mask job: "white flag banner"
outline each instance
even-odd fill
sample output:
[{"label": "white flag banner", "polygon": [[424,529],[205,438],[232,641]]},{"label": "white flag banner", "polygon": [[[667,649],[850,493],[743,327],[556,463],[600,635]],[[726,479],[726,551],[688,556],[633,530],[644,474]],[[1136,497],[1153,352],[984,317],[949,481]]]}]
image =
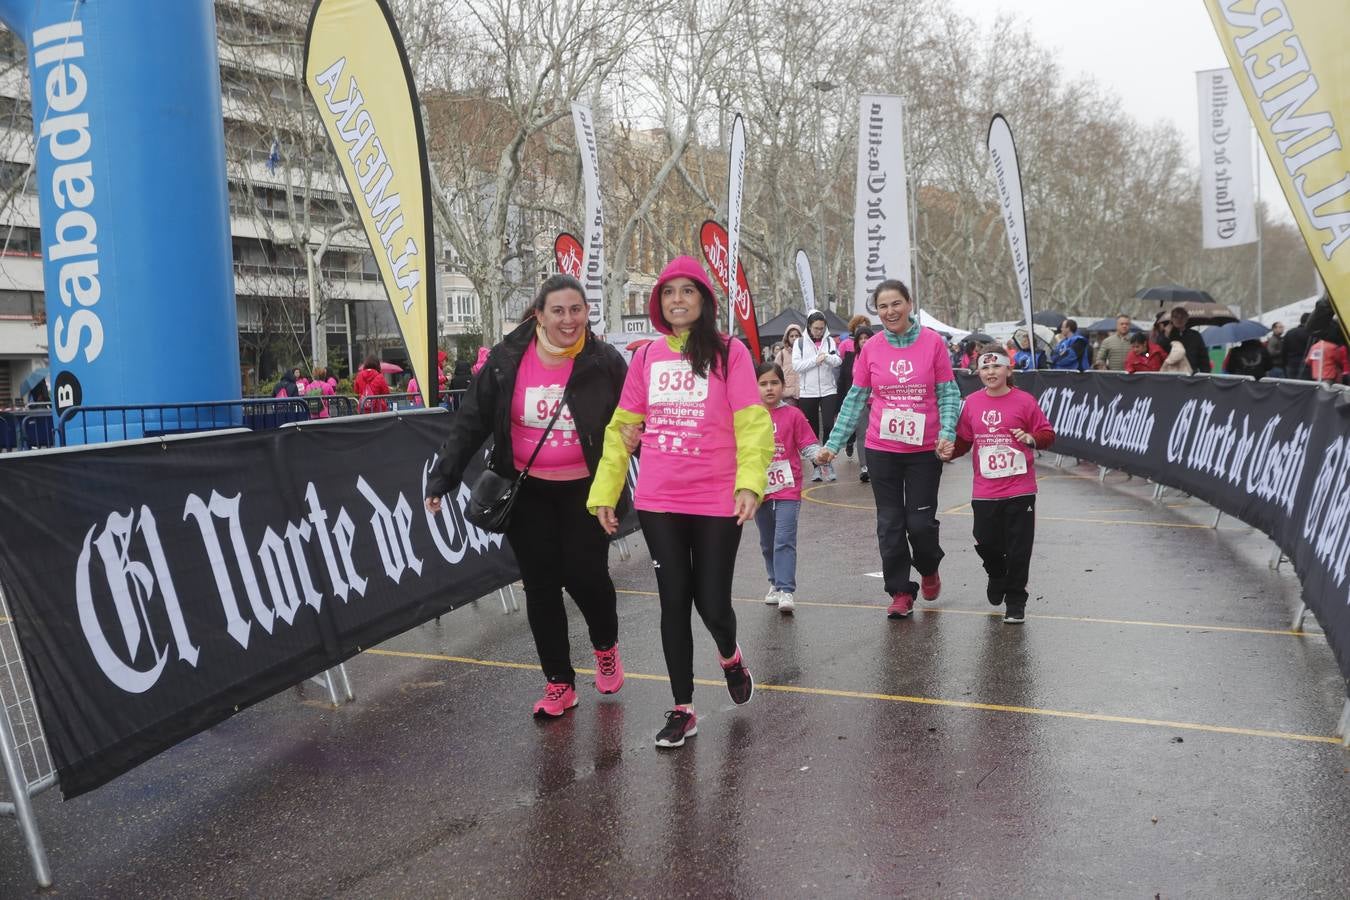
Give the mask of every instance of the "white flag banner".
[{"label": "white flag banner", "polygon": [[899,279],[912,286],[910,267],[910,246],[903,136],[903,105],[900,97],[888,95],[864,95],[860,98],[854,236],[855,288],[854,312],[875,315],[871,294],[879,283],[888,279]]},{"label": "white flag banner", "polygon": [[817,308],[815,299],[812,272],[808,256],[804,249],[798,249],[795,258],[796,273],[798,278],[805,311],[809,311]]},{"label": "white flag banner", "polygon": [[581,154],[585,210],[583,227],[584,265],[581,279],[589,309],[589,324],[597,335],[605,334],[604,305],[604,257],[603,218],[599,188],[597,140],[591,111],[588,106],[574,102],[571,107],[577,143]]},{"label": "white flag banner", "polygon": [[1237,246],[1258,241],[1256,228],[1251,130],[1250,119],[1230,68],[1197,72],[1200,154],[1200,189],[1202,209],[1202,246],[1207,249]]},{"label": "white flag banner", "polygon": [[987,147],[991,157],[1000,208],[1008,237],[1025,322],[1030,333],[1033,314],[1031,268],[1020,169],[1012,133],[1007,122],[1001,114],[995,114],[991,121],[987,137]]},{"label": "white flag banner", "polygon": [[[732,124],[729,154],[727,249],[730,267],[739,265],[739,249],[744,188],[744,168],[746,149],[745,127],[742,115],[736,114]],[[728,292],[728,334],[734,333],[736,314],[735,310],[736,298],[729,293],[736,282],[735,273],[730,271],[727,278]]]}]

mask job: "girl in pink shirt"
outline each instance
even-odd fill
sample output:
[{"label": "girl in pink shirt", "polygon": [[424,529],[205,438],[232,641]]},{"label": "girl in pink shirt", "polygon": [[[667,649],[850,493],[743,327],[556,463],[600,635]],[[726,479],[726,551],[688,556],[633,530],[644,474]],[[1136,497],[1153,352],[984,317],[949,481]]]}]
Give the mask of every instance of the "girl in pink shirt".
[{"label": "girl in pink shirt", "polygon": [[802,459],[812,459],[819,448],[815,435],[804,414],[797,408],[783,402],[784,372],[776,362],[766,362],[756,368],[761,399],[772,419],[775,450],[768,472],[764,500],[755,516],[770,586],[764,602],[776,605],[780,612],[791,615],[794,610],[797,528],[801,503]]},{"label": "girl in pink shirt", "polygon": [[1036,486],[1033,449],[1047,449],[1055,438],[1053,427],[1031,394],[1011,386],[1010,361],[998,345],[990,345],[977,355],[978,374],[986,388],[966,397],[958,422],[955,446],[942,456],[947,460],[973,450],[972,506],[976,547],[988,575],[987,598],[994,607],[1005,603],[1004,623],[1020,624],[1024,621],[1029,567],[1034,538]]},{"label": "girl in pink shirt", "polygon": [[731,584],[742,525],[753,516],[764,493],[773,446],[770,416],[760,401],[751,356],[743,344],[717,332],[717,303],[706,274],[695,259],[682,255],[665,267],[652,291],[648,308],[653,328],[667,336],[641,348],[633,359],[618,405],[605,435],[604,455],[587,503],[610,534],[619,525],[614,510],[628,468],[629,452],[623,436],[625,427],[644,425],[635,504],[656,573],[661,609],[662,643],[675,702],[655,740],[658,747],[678,747],[697,731],[693,705],[693,640],[690,617],[695,606],[714,639],[731,698],[737,705],[750,701],[754,685],[736,640],[736,622],[731,600]]}]

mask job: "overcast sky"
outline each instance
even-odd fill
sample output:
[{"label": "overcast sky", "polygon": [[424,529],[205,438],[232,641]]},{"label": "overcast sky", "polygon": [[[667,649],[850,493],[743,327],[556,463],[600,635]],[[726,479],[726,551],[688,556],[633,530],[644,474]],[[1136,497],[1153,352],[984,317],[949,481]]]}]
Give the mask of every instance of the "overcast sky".
[{"label": "overcast sky", "polygon": [[[1088,0],[949,0],[954,6],[987,28],[1001,11],[1008,11],[1025,24],[1041,44],[1056,52],[1067,77],[1083,72],[1120,97],[1125,112],[1146,124],[1162,118],[1174,122],[1184,135],[1192,162],[1198,164],[1198,119],[1195,72],[1228,66],[1203,0],[1134,0],[1111,4]],[[1262,200],[1268,203],[1272,217],[1293,221],[1277,182],[1260,148]]]}]

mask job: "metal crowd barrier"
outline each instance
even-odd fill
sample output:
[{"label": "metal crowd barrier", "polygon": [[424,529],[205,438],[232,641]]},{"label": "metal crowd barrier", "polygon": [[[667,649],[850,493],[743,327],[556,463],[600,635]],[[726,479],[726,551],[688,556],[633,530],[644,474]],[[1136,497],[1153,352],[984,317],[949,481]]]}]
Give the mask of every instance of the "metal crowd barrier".
[{"label": "metal crowd barrier", "polygon": [[[63,411],[55,427],[55,446],[68,446],[68,433],[76,427],[100,437],[100,442],[172,435],[243,427],[255,430],[272,430],[290,422],[310,420],[319,408],[316,398],[246,398],[239,400],[191,402],[185,403],[94,406],[76,406]],[[329,397],[323,399],[346,401],[329,406],[347,415],[354,410],[354,397]]]},{"label": "metal crowd barrier", "polygon": [[[380,395],[370,394],[358,399],[357,414],[366,414],[389,411],[399,411],[422,408],[421,394],[416,393],[392,393]],[[463,388],[442,393],[440,406],[451,412],[457,411],[466,392]]]},{"label": "metal crowd barrier", "polygon": [[45,849],[32,807],[32,798],[56,785],[56,776],[41,723],[38,717],[31,686],[19,647],[6,597],[0,588],[0,708],[0,758],[3,762],[9,800],[0,801],[0,817],[15,818],[26,847],[37,883],[42,887],[51,887],[52,879]]}]

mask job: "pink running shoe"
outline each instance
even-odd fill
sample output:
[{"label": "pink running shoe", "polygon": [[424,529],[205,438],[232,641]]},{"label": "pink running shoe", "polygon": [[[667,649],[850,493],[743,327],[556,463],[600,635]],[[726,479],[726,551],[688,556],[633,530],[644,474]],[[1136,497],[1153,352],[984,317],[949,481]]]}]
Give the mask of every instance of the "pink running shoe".
[{"label": "pink running shoe", "polygon": [[613,694],[618,692],[624,683],[624,673],[618,649],[617,644],[606,650],[594,650],[597,663],[595,685],[601,694]]},{"label": "pink running shoe", "polygon": [[578,699],[574,688],[572,684],[548,682],[544,695],[533,707],[533,713],[535,717],[542,718],[547,717],[552,718],[561,717],[565,711],[578,705]]},{"label": "pink running shoe", "polygon": [[935,572],[930,575],[921,576],[921,593],[924,600],[931,602],[937,600],[940,594],[941,588],[941,581],[939,573]]},{"label": "pink running shoe", "polygon": [[911,614],[914,602],[914,598],[911,594],[904,592],[893,594],[893,600],[887,611],[888,618],[895,619],[906,618]]}]

